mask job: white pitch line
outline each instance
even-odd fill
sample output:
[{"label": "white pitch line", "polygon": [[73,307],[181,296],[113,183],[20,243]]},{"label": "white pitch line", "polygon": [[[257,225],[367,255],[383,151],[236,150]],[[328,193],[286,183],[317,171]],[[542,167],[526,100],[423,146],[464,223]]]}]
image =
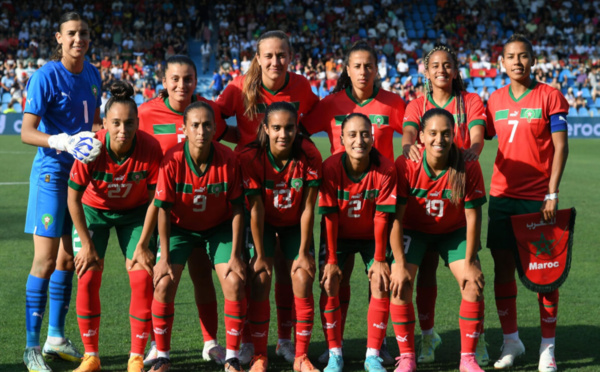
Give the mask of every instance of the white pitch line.
[{"label": "white pitch line", "polygon": [[0,186],[18,185],[26,185],[30,183],[28,182],[0,182]]},{"label": "white pitch line", "polygon": [[35,152],[27,151],[0,151],[0,154],[35,154]]}]

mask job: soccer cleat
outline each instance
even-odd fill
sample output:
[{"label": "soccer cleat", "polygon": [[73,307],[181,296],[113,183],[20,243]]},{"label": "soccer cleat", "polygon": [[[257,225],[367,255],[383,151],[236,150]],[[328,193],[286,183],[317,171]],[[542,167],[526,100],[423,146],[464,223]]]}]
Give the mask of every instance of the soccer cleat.
[{"label": "soccer cleat", "polygon": [[485,341],[485,335],[486,334],[482,333],[479,338],[476,349],[475,357],[477,361],[477,363],[480,367],[484,367],[488,365],[489,363],[489,355],[487,349],[487,344]]},{"label": "soccer cleat", "polygon": [[127,372],[145,372],[144,368],[143,357],[139,355],[135,355],[137,356],[131,356],[128,361]]},{"label": "soccer cleat", "polygon": [[555,346],[552,344],[542,344],[540,347],[540,355],[538,368],[539,372],[557,372],[557,366],[555,360],[554,354],[554,350]]},{"label": "soccer cleat", "polygon": [[51,368],[47,365],[43,357],[39,348],[37,347],[29,347],[25,349],[23,357],[23,361],[26,367],[29,372],[52,372]]},{"label": "soccer cleat", "polygon": [[386,344],[385,339],[381,346],[379,356],[383,361],[382,364],[386,366],[390,366],[394,364],[395,360],[390,354],[387,347],[387,342]]},{"label": "soccer cleat", "polygon": [[71,340],[67,338],[64,344],[58,345],[50,345],[47,341],[44,345],[42,350],[42,354],[45,358],[50,359],[62,359],[68,361],[74,362],[78,362],[82,360],[83,355],[76,349]]},{"label": "soccer cleat", "polygon": [[276,349],[276,355],[283,357],[286,361],[290,363],[294,363],[295,361],[295,347],[294,343],[289,340],[285,340],[287,341],[278,342]]},{"label": "soccer cleat", "polygon": [[249,372],[267,372],[268,360],[266,356],[258,355],[255,356],[254,356],[250,364],[250,368]]},{"label": "soccer cleat", "polygon": [[437,332],[433,331],[432,335],[422,335],[421,340],[421,348],[420,353],[418,357],[418,363],[433,363],[435,360],[435,350],[442,344],[442,340]]},{"label": "soccer cleat", "polygon": [[251,343],[242,343],[240,347],[239,356],[239,360],[242,365],[246,364],[250,363],[250,362],[254,356],[254,345]]},{"label": "soccer cleat", "polygon": [[324,364],[328,363],[328,361],[330,354],[329,350],[325,350],[317,359],[319,363]]},{"label": "soccer cleat", "polygon": [[477,363],[477,361],[474,354],[469,354],[467,355],[462,355],[461,358],[459,371],[462,372],[484,372],[481,368]]},{"label": "soccer cleat", "polygon": [[226,360],[224,364],[224,368],[225,372],[244,372],[243,368],[241,366],[240,362],[238,358],[231,358],[227,360]]},{"label": "soccer cleat", "polygon": [[72,372],[96,372],[101,370],[101,366],[99,357],[90,355],[88,354],[84,354],[83,359],[79,367]]},{"label": "soccer cleat", "polygon": [[372,355],[365,358],[364,367],[365,371],[370,372],[386,372],[386,370],[382,365],[382,360],[381,358],[377,356]]},{"label": "soccer cleat", "polygon": [[158,358],[158,352],[155,341],[152,341],[151,344],[150,348],[146,354],[146,355],[143,362],[145,367],[150,367],[156,363]]},{"label": "soccer cleat", "polygon": [[219,365],[223,365],[225,362],[225,355],[226,351],[224,347],[215,342],[216,343],[205,343],[203,349],[202,356],[205,361],[213,361]]},{"label": "soccer cleat", "polygon": [[501,349],[502,351],[500,358],[494,363],[494,369],[504,369],[512,367],[514,362],[515,358],[525,353],[525,348],[523,344],[520,339],[514,340],[508,339],[504,341]]},{"label": "soccer cleat", "polygon": [[343,370],[344,365],[343,356],[332,353],[328,353],[328,363],[326,367],[323,371],[324,372],[342,372]]},{"label": "soccer cleat", "polygon": [[393,372],[415,372],[417,369],[417,367],[414,353],[410,353],[406,354],[402,354],[396,358],[396,367]]},{"label": "soccer cleat", "polygon": [[159,357],[156,362],[149,371],[150,372],[166,372],[170,370],[171,364],[170,360],[169,358]]},{"label": "soccer cleat", "polygon": [[313,366],[306,354],[303,355],[295,358],[294,362],[293,369],[296,372],[321,372]]}]

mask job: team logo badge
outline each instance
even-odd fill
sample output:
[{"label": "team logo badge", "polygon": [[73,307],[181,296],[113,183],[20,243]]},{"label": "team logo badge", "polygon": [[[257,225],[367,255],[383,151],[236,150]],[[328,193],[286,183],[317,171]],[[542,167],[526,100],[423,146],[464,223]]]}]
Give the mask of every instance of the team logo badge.
[{"label": "team logo badge", "polygon": [[50,214],[44,214],[42,217],[42,221],[46,230],[47,230],[49,226],[53,223],[54,219],[52,215]]},{"label": "team logo badge", "polygon": [[95,98],[99,97],[98,96],[98,87],[94,84],[92,84],[91,88]]},{"label": "team logo badge", "polygon": [[530,123],[534,115],[534,114],[533,110],[527,110],[525,114],[527,119],[528,123]]},{"label": "team logo badge", "polygon": [[291,184],[292,188],[299,192],[303,185],[303,180],[300,178],[296,178],[298,179],[292,179]]},{"label": "team logo badge", "polygon": [[51,178],[51,177],[48,173],[45,177],[45,181],[46,183],[50,182]]},{"label": "team logo badge", "polygon": [[377,195],[377,190],[368,190],[365,195],[365,199],[370,200],[374,200]]}]

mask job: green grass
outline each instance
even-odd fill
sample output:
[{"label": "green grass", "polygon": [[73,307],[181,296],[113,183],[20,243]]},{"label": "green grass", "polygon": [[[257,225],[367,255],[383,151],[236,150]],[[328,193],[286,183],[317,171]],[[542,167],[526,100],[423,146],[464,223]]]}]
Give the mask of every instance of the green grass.
[{"label": "green grass", "polygon": [[[571,274],[561,289],[556,355],[560,371],[600,371],[600,299],[598,278],[600,263],[599,247],[600,195],[595,188],[600,185],[599,140],[570,140],[571,153],[560,191],[560,204],[562,208],[574,206],[578,208],[578,213]],[[0,136],[0,288],[2,311],[0,318],[0,371],[23,371],[22,354],[25,342],[24,321],[25,285],[33,254],[32,236],[23,233],[28,191],[28,184],[5,185],[9,182],[27,182],[35,149],[21,144],[17,136]],[[116,245],[116,240],[112,239],[107,257],[101,294],[103,315],[100,336],[101,358],[104,371],[125,371],[129,347],[129,327],[128,314],[129,286],[123,258]],[[172,346],[173,371],[219,371],[223,368],[201,361],[202,339],[190,281],[183,279],[178,292]],[[438,351],[436,364],[420,366],[419,371],[456,371],[458,367],[460,340],[457,321],[460,296],[454,279],[446,268],[440,267],[438,274],[439,293],[437,302],[436,329],[442,336],[444,343]],[[366,344],[367,280],[358,261],[352,279],[353,294],[348,317],[344,350],[347,371],[361,371]],[[519,285],[520,295],[518,299],[520,334],[527,348],[526,356],[518,360],[515,370],[536,370],[540,334],[536,295]],[[480,255],[488,285],[485,290],[486,302],[486,337],[491,358],[498,357],[502,335],[493,300],[493,262],[488,250],[484,249]],[[274,305],[269,343],[270,371],[290,371],[291,367],[275,356],[276,328]],[[489,185],[496,148],[496,142],[488,142],[480,158],[486,181]],[[317,315],[309,356],[314,360],[326,347]],[[67,332],[76,343],[81,345],[75,315],[75,292],[67,321]],[[73,370],[76,365],[52,361],[51,365],[55,372]],[[326,137],[314,139],[324,155],[328,154],[329,146]],[[391,327],[388,327],[388,343],[394,354],[398,352]],[[219,325],[219,340],[224,344],[224,325]],[[482,236],[486,237],[487,223],[483,224]]]}]

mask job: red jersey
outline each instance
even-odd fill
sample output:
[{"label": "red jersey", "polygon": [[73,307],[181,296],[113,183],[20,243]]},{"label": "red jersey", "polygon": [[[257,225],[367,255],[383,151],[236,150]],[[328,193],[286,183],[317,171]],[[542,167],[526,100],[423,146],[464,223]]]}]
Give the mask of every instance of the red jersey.
[{"label": "red jersey", "polygon": [[487,123],[491,134],[498,134],[498,152],[496,158],[492,177],[490,195],[494,196],[533,200],[543,200],[548,188],[554,153],[554,147],[551,136],[550,115],[564,114],[565,118],[569,108],[568,103],[560,91],[548,85],[533,81],[531,87],[518,99],[513,96],[509,85],[495,91],[490,97],[487,108]]},{"label": "red jersey", "polygon": [[279,168],[275,163],[273,156],[268,148],[257,157],[257,149],[249,148],[240,154],[240,163],[245,165],[242,168],[242,176],[246,195],[262,195],[265,208],[265,222],[275,226],[288,226],[300,224],[302,211],[302,200],[307,187],[317,187],[321,185],[322,171],[322,157],[317,148],[309,140],[303,140],[300,153],[297,159],[290,159],[283,168]]},{"label": "red jersey", "polygon": [[[183,132],[183,113],[173,109],[169,103],[168,98],[157,97],[141,105],[138,109],[139,129],[152,135],[159,140],[163,154],[169,149],[186,138]],[[193,95],[192,102],[200,101],[208,103],[214,111],[215,115],[216,132],[214,138],[215,141],[220,140],[225,133],[227,126],[216,103],[206,99],[199,95]]]},{"label": "red jersey", "polygon": [[349,176],[345,166],[346,152],[330,156],[323,164],[323,182],[320,190],[319,209],[319,214],[339,213],[339,220],[338,239],[358,239],[371,240],[375,239],[374,232],[374,218],[377,214],[394,213],[396,204],[396,183],[397,175],[393,162],[379,155],[380,165],[371,164],[368,170],[358,179]]},{"label": "red jersey", "polygon": [[[403,126],[414,126],[419,132],[421,129],[421,119],[424,114],[423,109],[424,102],[427,98],[425,111],[435,108],[441,108],[446,110],[454,116],[455,124],[455,137],[454,141],[460,149],[467,149],[471,147],[471,143],[469,130],[476,125],[486,126],[486,118],[485,109],[480,97],[476,94],[462,91],[461,95],[463,99],[465,113],[462,113],[461,128],[458,127],[459,119],[457,115],[457,102],[456,98],[453,94],[446,104],[442,106],[437,105],[431,96],[417,98],[409,103],[406,109]],[[417,136],[417,141],[420,141]]]},{"label": "red jersey", "polygon": [[236,155],[226,146],[215,142],[211,143],[211,151],[206,169],[202,174],[198,173],[190,156],[187,140],[175,146],[166,153],[161,165],[155,199],[155,206],[165,208],[171,207],[171,223],[185,229],[195,231],[203,231],[216,226],[232,218],[232,210],[231,203],[243,203],[240,171]]},{"label": "red jersey", "polygon": [[372,131],[374,139],[374,146],[380,153],[391,161],[394,162],[393,133],[396,132],[402,134],[402,122],[405,110],[405,103],[398,95],[382,89],[375,88],[372,97],[360,105],[351,94],[351,87],[347,89],[328,96],[318,103],[312,111],[302,119],[302,123],[309,133],[313,134],[322,131],[327,132],[331,145],[331,154],[344,152],[344,148],[340,143],[341,129],[341,124],[345,117],[352,113],[361,113],[370,118],[372,125]]},{"label": "red jersey", "polygon": [[294,73],[288,72],[283,87],[277,91],[272,91],[262,86],[258,100],[258,113],[252,121],[244,115],[246,109],[242,92],[245,76],[239,76],[229,83],[226,88],[216,101],[219,106],[222,113],[226,117],[236,116],[237,124],[240,134],[240,138],[236,147],[236,151],[240,151],[246,145],[256,139],[258,127],[263,118],[267,106],[274,102],[279,102],[284,101],[292,103],[296,108],[298,112],[298,118],[307,113],[319,100],[317,96],[312,92],[310,85],[307,79],[300,75]]},{"label": "red jersey", "polygon": [[91,207],[104,210],[127,210],[149,203],[148,191],[155,189],[157,183],[159,168],[162,157],[158,141],[146,133],[140,131],[136,132],[130,151],[122,161],[118,161],[116,156],[110,149],[110,138],[106,129],[98,131],[96,135],[103,145],[100,153],[95,161],[87,164],[77,161],[73,164],[68,183],[70,187],[78,191],[85,191],[82,198],[82,203]]},{"label": "red jersey", "polygon": [[408,160],[403,156],[398,157],[395,164],[398,171],[398,185],[397,196],[400,203],[407,205],[403,221],[403,227],[410,229],[433,234],[440,234],[452,232],[459,228],[466,226],[465,209],[478,207],[486,203],[486,195],[485,186],[479,162],[473,161],[466,162],[465,178],[465,195],[458,205],[451,203],[451,187],[447,170],[437,176],[433,175],[426,162],[426,153],[423,149],[421,162],[415,162]]}]

